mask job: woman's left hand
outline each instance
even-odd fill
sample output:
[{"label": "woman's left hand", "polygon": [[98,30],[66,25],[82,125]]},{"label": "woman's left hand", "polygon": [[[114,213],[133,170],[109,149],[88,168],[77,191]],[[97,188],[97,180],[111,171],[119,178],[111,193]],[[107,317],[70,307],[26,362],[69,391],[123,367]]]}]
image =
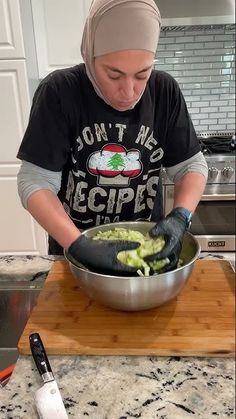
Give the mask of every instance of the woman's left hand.
[{"label": "woman's left hand", "polygon": [[178,209],[173,209],[164,219],[159,222],[150,230],[149,234],[152,238],[163,237],[165,241],[165,245],[161,251],[155,254],[150,255],[145,257],[145,261],[149,262],[152,261],[159,260],[167,258],[171,261],[163,268],[162,272],[166,272],[175,269],[177,266],[182,248],[182,243],[185,232],[187,228],[187,222],[185,218],[182,214],[178,213]]}]

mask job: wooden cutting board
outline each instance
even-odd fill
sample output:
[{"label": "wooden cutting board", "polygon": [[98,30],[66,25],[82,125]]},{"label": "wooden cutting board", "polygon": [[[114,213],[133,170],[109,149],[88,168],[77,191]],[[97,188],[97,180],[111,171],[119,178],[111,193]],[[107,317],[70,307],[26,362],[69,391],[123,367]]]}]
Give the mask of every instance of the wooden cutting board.
[{"label": "wooden cutting board", "polygon": [[48,354],[61,354],[114,355],[205,356],[234,356],[235,347],[234,326],[234,273],[228,261],[198,260],[195,265],[189,281],[178,297],[167,303],[155,309],[137,312],[124,312],[110,309],[91,301],[77,285],[69,269],[68,263],[64,261],[54,262],[39,296],[37,304],[34,308],[18,344],[20,354],[30,354],[29,341],[29,334],[33,332],[39,332],[41,336]]}]

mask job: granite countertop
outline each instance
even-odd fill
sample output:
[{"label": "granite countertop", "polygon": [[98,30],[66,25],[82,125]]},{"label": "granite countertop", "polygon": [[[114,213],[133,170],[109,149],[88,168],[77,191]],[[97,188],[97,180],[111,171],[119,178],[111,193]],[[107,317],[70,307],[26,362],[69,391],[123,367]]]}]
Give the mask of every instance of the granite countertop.
[{"label": "granite countertop", "polygon": [[[235,417],[235,379],[234,358],[165,357],[135,356],[50,356],[50,362],[64,401],[69,417],[80,419],[87,417],[91,419],[129,419],[133,418],[154,419],[182,419],[194,417],[203,419]],[[13,373],[6,386],[0,389],[0,419],[16,419],[20,418],[31,419],[38,418],[35,408],[33,396],[42,383],[31,356],[20,356]],[[57,258],[52,256],[38,257],[26,256],[8,257],[0,257],[0,281],[29,281],[34,287],[41,287],[53,262]],[[232,261],[235,255],[201,254],[201,258],[225,258]]]}]

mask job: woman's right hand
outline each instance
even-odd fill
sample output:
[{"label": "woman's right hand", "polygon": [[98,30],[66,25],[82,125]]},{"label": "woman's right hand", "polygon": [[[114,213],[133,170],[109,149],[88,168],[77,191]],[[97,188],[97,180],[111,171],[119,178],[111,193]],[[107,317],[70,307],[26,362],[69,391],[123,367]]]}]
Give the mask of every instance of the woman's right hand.
[{"label": "woman's right hand", "polygon": [[141,243],[121,240],[94,240],[83,235],[80,235],[71,245],[68,249],[68,254],[72,256],[77,261],[92,271],[110,275],[129,276],[137,274],[137,268],[132,267],[122,264],[117,258],[117,254],[122,251],[135,249],[139,247]]}]

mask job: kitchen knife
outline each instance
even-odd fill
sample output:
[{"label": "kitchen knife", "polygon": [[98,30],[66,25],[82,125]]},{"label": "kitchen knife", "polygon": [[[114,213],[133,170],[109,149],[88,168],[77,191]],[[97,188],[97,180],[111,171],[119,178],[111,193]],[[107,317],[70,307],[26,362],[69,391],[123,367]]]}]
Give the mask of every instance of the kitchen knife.
[{"label": "kitchen knife", "polygon": [[42,387],[36,391],[35,396],[35,400],[38,413],[40,418],[45,419],[69,419],[58,387],[53,375],[51,367],[43,344],[39,334],[37,333],[32,333],[29,337],[31,351],[37,368],[41,377],[42,377],[44,383]]}]

